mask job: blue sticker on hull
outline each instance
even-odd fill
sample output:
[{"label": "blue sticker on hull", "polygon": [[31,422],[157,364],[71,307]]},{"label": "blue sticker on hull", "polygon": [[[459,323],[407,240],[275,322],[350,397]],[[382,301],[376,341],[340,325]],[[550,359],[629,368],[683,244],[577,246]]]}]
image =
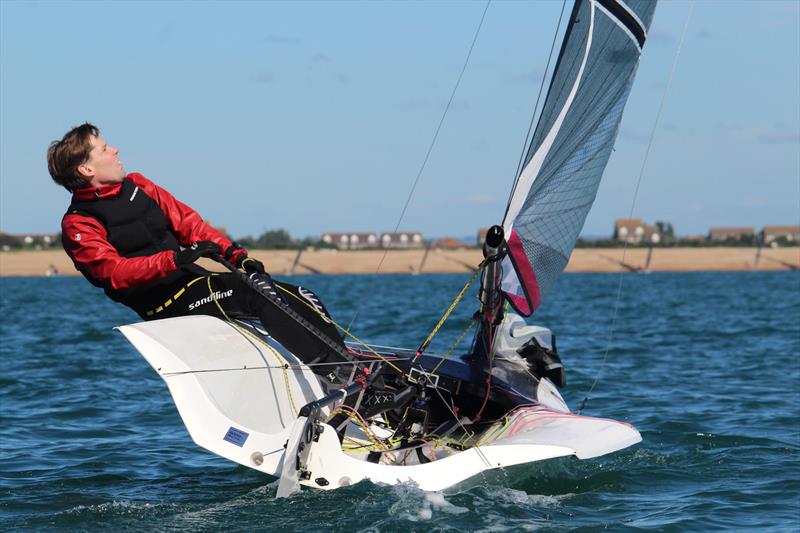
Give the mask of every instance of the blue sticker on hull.
[{"label": "blue sticker on hull", "polygon": [[223,440],[227,441],[240,447],[244,447],[243,446],[249,436],[249,433],[235,428],[231,426],[223,438]]}]

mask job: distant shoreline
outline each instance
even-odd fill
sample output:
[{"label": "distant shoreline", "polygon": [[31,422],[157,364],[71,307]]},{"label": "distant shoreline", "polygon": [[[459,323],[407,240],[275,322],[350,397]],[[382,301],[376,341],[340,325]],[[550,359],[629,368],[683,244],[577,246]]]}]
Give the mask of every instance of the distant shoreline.
[{"label": "distant shoreline", "polygon": [[[744,247],[682,248],[654,248],[649,269],[653,272],[728,271],[775,271],[800,269],[800,247],[764,248],[756,263],[757,248]],[[375,274],[384,252],[379,250],[347,251],[318,250],[303,252],[294,274]],[[78,275],[68,256],[61,250],[0,252],[0,277],[15,276],[45,276],[48,270],[57,270],[59,275]],[[609,273],[644,268],[648,250],[640,248],[629,248],[625,253],[627,268],[621,265],[623,248],[581,248],[574,251],[567,267],[566,272],[580,272]],[[481,261],[482,255],[479,249],[434,249],[429,252],[421,273],[453,273],[468,272]],[[380,273],[416,273],[425,251],[418,250],[390,250],[385,258]],[[250,255],[264,262],[270,272],[276,275],[290,275],[297,251],[293,250],[253,250]],[[212,270],[220,270],[218,266],[209,260],[203,260],[203,265]]]}]

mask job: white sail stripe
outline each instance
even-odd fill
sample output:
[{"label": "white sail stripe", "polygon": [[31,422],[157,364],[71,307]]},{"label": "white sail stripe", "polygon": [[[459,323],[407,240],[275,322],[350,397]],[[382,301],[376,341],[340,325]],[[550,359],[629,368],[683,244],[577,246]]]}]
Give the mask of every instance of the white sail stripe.
[{"label": "white sail stripe", "polygon": [[525,295],[510,259],[510,258],[507,254],[501,262],[501,270],[502,274],[501,283],[501,288],[504,292],[521,297],[525,297]]},{"label": "white sail stripe", "polygon": [[617,0],[617,4],[627,11],[631,17],[635,20],[640,27],[642,32],[646,40],[647,33],[647,29],[645,25],[638,16],[635,11],[630,8],[626,3],[620,0]]},{"label": "white sail stripe", "polygon": [[616,25],[625,32],[625,33],[633,42],[640,54],[641,52],[641,48],[639,44],[638,40],[628,28],[627,26],[623,24],[620,20],[600,4],[597,4],[597,7]]},{"label": "white sail stripe", "polygon": [[595,12],[595,1],[591,0],[590,23],[587,37],[587,41],[583,59],[573,87],[559,115],[542,143],[521,173],[506,215],[503,224],[505,236],[510,235],[514,222],[526,200],[531,187],[538,176],[542,165],[551,148],[577,93],[588,59],[593,37]]}]

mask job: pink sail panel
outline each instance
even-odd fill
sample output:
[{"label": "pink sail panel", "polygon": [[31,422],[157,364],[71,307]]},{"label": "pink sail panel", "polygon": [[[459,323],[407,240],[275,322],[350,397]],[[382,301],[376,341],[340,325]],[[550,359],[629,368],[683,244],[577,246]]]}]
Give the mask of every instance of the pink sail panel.
[{"label": "pink sail panel", "polygon": [[541,299],[540,289],[532,266],[525,252],[518,234],[513,230],[507,238],[508,254],[507,258],[511,261],[504,261],[503,269],[504,275],[500,286],[506,297],[517,312],[524,316],[530,316],[539,306]]}]

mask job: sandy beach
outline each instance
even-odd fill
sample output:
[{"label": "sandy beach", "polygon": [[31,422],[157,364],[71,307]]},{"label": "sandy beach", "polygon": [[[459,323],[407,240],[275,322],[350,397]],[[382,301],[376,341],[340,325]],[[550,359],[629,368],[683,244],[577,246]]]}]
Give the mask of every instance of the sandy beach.
[{"label": "sandy beach", "polygon": [[[735,247],[716,247],[712,248],[657,248],[653,250],[649,270],[654,272],[719,271],[772,271],[800,269],[800,247],[763,249],[757,262],[757,248]],[[384,254],[382,250],[349,251],[319,250],[303,252],[293,272],[299,274],[319,273],[330,274],[374,274]],[[52,266],[62,275],[79,275],[63,250],[0,252],[0,276],[44,276]],[[623,249],[575,249],[567,267],[566,272],[617,272],[631,269],[622,267]],[[482,260],[481,252],[475,248],[454,250],[431,250],[421,271],[431,273],[466,272]],[[398,250],[387,253],[380,269],[380,273],[413,273],[419,268],[425,250]],[[291,250],[254,250],[251,255],[263,261],[269,270],[276,275],[290,275],[297,253]],[[644,249],[628,249],[625,253],[625,263],[633,268],[644,268],[648,251]],[[219,266],[208,260],[202,260],[202,264],[211,270],[220,270]]]}]

